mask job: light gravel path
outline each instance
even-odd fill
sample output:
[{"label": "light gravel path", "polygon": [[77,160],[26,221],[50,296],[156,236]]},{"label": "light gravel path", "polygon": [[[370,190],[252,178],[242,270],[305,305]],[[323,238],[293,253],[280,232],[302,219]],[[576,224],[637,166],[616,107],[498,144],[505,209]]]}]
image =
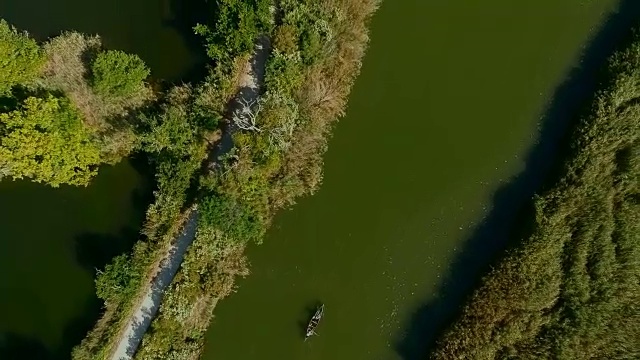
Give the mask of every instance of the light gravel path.
[{"label": "light gravel path", "polygon": [[[162,260],[159,271],[154,278],[142,300],[121,335],[110,360],[131,360],[138,348],[153,319],[159,310],[164,293],[177,273],[187,250],[194,240],[197,228],[198,212],[195,208],[186,220],[183,230]],[[260,91],[260,86],[264,81],[266,61],[270,50],[269,39],[265,36],[257,40],[254,56],[250,59],[246,72],[242,78],[239,91],[234,100],[228,108],[230,115],[238,107],[241,101],[257,101]],[[221,140],[216,147],[212,149],[208,160],[210,168],[214,168],[218,158],[228,152],[233,146],[231,138],[232,133],[239,130],[232,121],[228,121],[227,128]]]},{"label": "light gravel path", "polygon": [[127,360],[132,358],[155,315],[159,309],[164,292],[170,284],[177,272],[188,248],[194,240],[197,227],[198,213],[196,208],[190,214],[181,233],[173,244],[160,265],[160,269],[152,281],[152,283],[140,304],[127,325],[119,343],[111,358],[113,360]]}]

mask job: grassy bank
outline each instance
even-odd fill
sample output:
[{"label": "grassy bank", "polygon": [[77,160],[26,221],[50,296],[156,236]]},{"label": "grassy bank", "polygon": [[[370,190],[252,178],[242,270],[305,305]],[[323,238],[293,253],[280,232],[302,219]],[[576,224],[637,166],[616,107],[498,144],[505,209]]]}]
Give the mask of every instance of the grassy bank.
[{"label": "grassy bank", "polygon": [[432,359],[489,359],[502,358],[525,359],[631,359],[640,357],[640,275],[640,102],[640,41],[636,41],[613,56],[605,69],[605,82],[596,96],[589,114],[580,121],[573,136],[570,156],[566,162],[563,175],[553,188],[535,198],[535,222],[532,234],[518,248],[513,250],[484,278],[480,287],[471,297],[459,318],[442,337],[431,355]]}]

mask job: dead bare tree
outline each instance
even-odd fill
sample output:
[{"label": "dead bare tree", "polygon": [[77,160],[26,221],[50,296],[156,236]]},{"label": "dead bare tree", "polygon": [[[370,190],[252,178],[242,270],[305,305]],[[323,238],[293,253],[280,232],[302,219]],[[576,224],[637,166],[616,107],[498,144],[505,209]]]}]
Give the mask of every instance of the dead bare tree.
[{"label": "dead bare tree", "polygon": [[261,132],[262,130],[257,126],[256,121],[257,117],[262,109],[262,101],[258,100],[253,100],[249,101],[241,97],[238,101],[239,107],[233,113],[233,117],[232,117],[234,124],[243,130]]},{"label": "dead bare tree", "polygon": [[274,128],[269,132],[269,140],[271,145],[281,150],[286,150],[288,147],[294,130],[296,126],[295,119],[288,118],[290,119],[283,119],[285,120],[282,125]]},{"label": "dead bare tree", "polygon": [[285,150],[289,147],[292,136],[297,124],[298,114],[298,106],[296,102],[291,99],[286,97],[268,94],[269,96],[275,104],[277,104],[281,109],[279,118],[280,124],[269,130],[269,141],[272,147],[274,147],[280,150]]}]

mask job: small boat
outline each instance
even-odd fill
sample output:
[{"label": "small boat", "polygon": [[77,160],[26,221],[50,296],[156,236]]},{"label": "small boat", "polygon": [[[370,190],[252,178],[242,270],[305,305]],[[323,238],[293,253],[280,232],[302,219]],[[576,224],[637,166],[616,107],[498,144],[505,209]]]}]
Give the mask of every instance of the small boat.
[{"label": "small boat", "polygon": [[318,325],[324,314],[324,304],[323,304],[318,307],[318,308],[308,324],[305,336],[305,340],[310,337],[317,334],[315,331]]}]

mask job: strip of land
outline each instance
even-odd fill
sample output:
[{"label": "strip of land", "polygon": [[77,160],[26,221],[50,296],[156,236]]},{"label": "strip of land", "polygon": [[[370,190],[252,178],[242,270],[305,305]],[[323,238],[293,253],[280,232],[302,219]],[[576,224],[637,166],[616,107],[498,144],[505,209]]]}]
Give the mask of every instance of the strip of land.
[{"label": "strip of land", "polygon": [[[115,349],[111,357],[112,360],[127,360],[132,359],[138,348],[153,319],[156,315],[160,307],[164,293],[176,275],[188,248],[195,239],[198,222],[198,210],[196,205],[188,210],[188,214],[183,228],[162,259],[157,274],[152,278],[151,283],[144,287],[146,291],[123,331],[116,342]],[[245,67],[246,71],[241,76],[240,90],[230,105],[229,115],[242,110],[242,104],[258,101],[260,85],[264,80],[264,68],[269,49],[268,40],[263,37],[257,42],[254,54]],[[213,169],[219,158],[227,154],[232,148],[231,137],[234,132],[239,130],[233,119],[227,119],[226,130],[220,142],[214,145],[204,167]]]}]

